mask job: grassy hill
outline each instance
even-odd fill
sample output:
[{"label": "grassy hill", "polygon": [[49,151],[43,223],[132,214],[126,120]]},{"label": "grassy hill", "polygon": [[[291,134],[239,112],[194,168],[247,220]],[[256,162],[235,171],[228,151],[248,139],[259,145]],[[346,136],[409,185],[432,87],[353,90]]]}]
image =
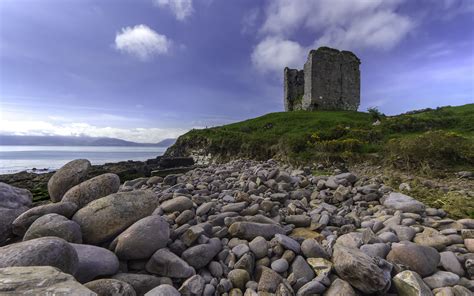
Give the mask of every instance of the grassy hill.
[{"label": "grassy hill", "polygon": [[351,111],[324,111],[312,112],[304,111],[272,113],[256,118],[219,127],[191,131],[180,137],[175,144],[167,151],[167,155],[180,156],[188,156],[198,150],[205,153],[210,153],[215,160],[224,161],[241,157],[261,160],[273,158],[293,163],[324,162],[342,161],[352,163],[363,161],[372,161],[404,168],[459,169],[474,166],[474,104],[423,110],[390,117],[381,116],[379,125],[373,124],[377,118],[377,114]]},{"label": "grassy hill", "polygon": [[[461,106],[421,110],[395,116],[386,117],[376,112],[327,111],[311,112],[303,111],[272,113],[256,118],[219,127],[197,130],[193,130],[178,138],[177,142],[167,150],[166,155],[173,156],[195,156],[202,157],[210,154],[214,161],[226,161],[238,158],[248,158],[262,160],[272,158],[294,164],[323,163],[330,166],[336,162],[342,162],[354,171],[361,167],[362,173],[377,176],[383,176],[385,183],[396,188],[402,183],[410,183],[411,189],[406,193],[433,207],[442,208],[453,218],[474,217],[474,199],[471,195],[474,190],[473,180],[458,179],[454,173],[461,171],[474,171],[474,104]],[[374,125],[376,119],[380,119],[380,124]],[[325,172],[315,171],[317,175]]]}]

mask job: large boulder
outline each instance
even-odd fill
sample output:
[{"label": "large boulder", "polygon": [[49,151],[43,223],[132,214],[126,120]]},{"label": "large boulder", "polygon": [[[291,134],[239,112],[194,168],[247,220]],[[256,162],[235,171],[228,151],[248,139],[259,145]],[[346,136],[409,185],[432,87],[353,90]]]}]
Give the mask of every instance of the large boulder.
[{"label": "large boulder", "polygon": [[67,202],[62,202],[60,203],[54,203],[38,206],[30,209],[23,213],[14,220],[12,225],[12,229],[13,233],[19,236],[23,236],[32,223],[37,219],[44,215],[54,213],[63,216],[67,218],[71,218],[78,208],[76,204]]},{"label": "large boulder", "polygon": [[27,267],[14,267],[0,268],[0,295],[66,295],[89,296],[98,295],[76,281],[72,275],[61,272],[60,270],[51,266],[29,266]]},{"label": "large boulder", "polygon": [[94,292],[101,296],[136,296],[136,293],[131,285],[125,282],[114,279],[99,279],[86,283],[85,286]]},{"label": "large boulder", "polygon": [[156,196],[152,191],[137,190],[137,191],[115,193],[91,202],[81,209],[73,216],[73,220],[77,222],[81,227],[84,242],[90,244],[98,244],[104,242],[113,238],[119,234],[128,227],[140,219],[150,215],[155,209],[158,203]]},{"label": "large boulder", "polygon": [[395,192],[391,192],[388,197],[387,196],[383,202],[383,206],[404,212],[416,213],[423,212],[426,208],[424,204],[418,201],[411,197],[401,193]]},{"label": "large boulder", "polygon": [[171,279],[166,277],[159,277],[152,275],[146,274],[124,273],[118,273],[111,278],[126,282],[131,285],[134,289],[137,295],[141,296],[153,289],[161,285],[166,284],[172,285]]},{"label": "large boulder", "polygon": [[392,249],[387,256],[387,260],[393,263],[400,264],[406,266],[411,270],[417,272],[420,276],[425,277],[430,275],[436,272],[438,265],[440,261],[440,256],[438,252],[434,248],[415,244],[413,243],[406,242],[402,243],[392,243]]},{"label": "large boulder", "polygon": [[43,216],[37,219],[29,228],[25,234],[23,240],[25,241],[37,238],[50,236],[57,237],[61,238],[69,242],[74,243],[82,243],[82,236],[80,226],[75,222],[70,220],[63,216],[57,214],[51,213]]},{"label": "large boulder", "polygon": [[50,197],[53,202],[59,202],[67,191],[74,186],[84,181],[91,166],[91,164],[88,160],[84,159],[76,159],[66,164],[53,174],[53,175],[48,182],[48,190]]},{"label": "large boulder", "polygon": [[77,204],[80,209],[92,201],[100,198],[115,193],[119,190],[120,184],[120,179],[118,175],[111,173],[107,173],[95,177],[85,181],[73,187],[66,192],[62,198],[62,202],[71,202]]},{"label": "large boulder", "polygon": [[237,237],[242,239],[251,240],[259,236],[263,237],[267,240],[271,239],[276,234],[285,234],[285,230],[280,226],[276,224],[269,224],[250,222],[234,222],[229,228],[229,232],[233,237]]},{"label": "large boulder", "polygon": [[169,225],[162,216],[153,215],[144,218],[136,222],[119,235],[112,244],[110,248],[115,250],[118,257],[124,260],[144,259],[149,258],[153,255],[153,253],[159,249],[166,247],[170,236]]},{"label": "large boulder", "polygon": [[56,267],[65,272],[70,274],[74,274],[78,267],[78,257],[76,252],[72,246],[64,240],[56,237],[45,237],[8,245],[0,248],[0,268],[16,266],[51,266]]},{"label": "large boulder", "polygon": [[146,264],[146,269],[148,272],[162,276],[174,278],[188,278],[196,273],[193,267],[192,267],[185,261],[172,252],[165,248],[157,250]]},{"label": "large boulder", "polygon": [[32,202],[32,194],[28,190],[19,188],[0,182],[0,246],[12,235],[12,224],[15,219],[20,215],[29,209]]},{"label": "large boulder", "polygon": [[336,245],[333,255],[333,261],[335,270],[340,277],[361,291],[368,294],[387,291],[390,287],[391,282],[390,269],[386,268],[374,259],[357,249]]},{"label": "large boulder", "polygon": [[71,244],[70,245],[76,250],[78,258],[78,268],[75,274],[75,278],[81,283],[85,283],[94,279],[100,276],[104,276],[113,275],[117,273],[119,269],[119,261],[116,255],[112,252],[104,248],[91,245],[77,244]]}]

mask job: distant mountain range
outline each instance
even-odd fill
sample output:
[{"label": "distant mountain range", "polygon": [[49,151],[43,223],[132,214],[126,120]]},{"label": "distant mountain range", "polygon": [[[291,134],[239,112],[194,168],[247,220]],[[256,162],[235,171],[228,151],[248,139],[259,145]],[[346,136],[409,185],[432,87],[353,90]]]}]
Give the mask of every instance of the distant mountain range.
[{"label": "distant mountain range", "polygon": [[177,139],[165,139],[157,143],[138,143],[114,138],[100,137],[93,137],[81,136],[77,137],[73,136],[28,136],[6,135],[0,135],[0,145],[16,145],[39,146],[133,146],[167,147],[172,145]]}]

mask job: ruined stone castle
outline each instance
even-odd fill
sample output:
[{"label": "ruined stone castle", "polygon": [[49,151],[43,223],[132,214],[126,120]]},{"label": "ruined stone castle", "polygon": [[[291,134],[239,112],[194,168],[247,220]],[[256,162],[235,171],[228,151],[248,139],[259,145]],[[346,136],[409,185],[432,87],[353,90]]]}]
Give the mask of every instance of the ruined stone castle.
[{"label": "ruined stone castle", "polygon": [[311,50],[309,54],[303,70],[284,68],[284,99],[285,111],[306,110],[357,110],[360,103],[360,69],[359,71],[360,60],[356,55],[349,51],[341,51],[326,47],[321,47],[316,50]]}]

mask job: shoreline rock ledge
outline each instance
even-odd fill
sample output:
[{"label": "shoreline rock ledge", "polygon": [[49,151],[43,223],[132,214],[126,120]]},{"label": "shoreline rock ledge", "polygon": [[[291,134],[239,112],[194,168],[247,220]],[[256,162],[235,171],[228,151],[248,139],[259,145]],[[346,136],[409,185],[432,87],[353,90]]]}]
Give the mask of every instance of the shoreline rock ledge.
[{"label": "shoreline rock ledge", "polygon": [[107,174],[87,180],[88,160],[75,160],[56,172],[51,184],[52,202],[31,208],[31,195],[28,191],[0,183],[0,213],[5,213],[0,219],[0,295],[16,294],[35,295],[39,294],[156,296],[160,295],[229,296],[275,295],[279,296],[340,295],[474,295],[474,219],[453,220],[442,210],[429,207],[409,196],[397,192],[377,179],[346,172],[330,176],[312,175],[310,168],[294,168],[270,160],[263,162],[242,160],[196,168],[184,173],[131,180],[121,184],[117,175]]}]

